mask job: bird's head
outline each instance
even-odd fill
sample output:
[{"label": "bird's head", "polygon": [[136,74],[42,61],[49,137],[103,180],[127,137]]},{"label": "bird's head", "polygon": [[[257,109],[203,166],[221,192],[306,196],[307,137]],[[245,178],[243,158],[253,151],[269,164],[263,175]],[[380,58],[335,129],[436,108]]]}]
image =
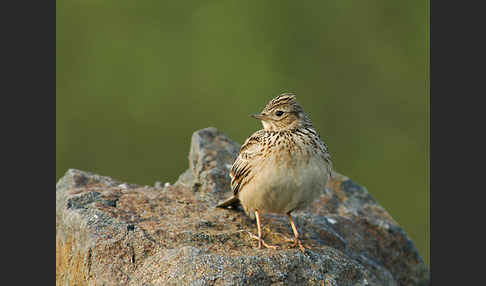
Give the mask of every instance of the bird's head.
[{"label": "bird's head", "polygon": [[313,127],[311,120],[306,114],[300,104],[296,100],[296,95],[289,93],[284,93],[269,101],[261,113],[249,115],[252,117],[261,120],[264,129],[270,131],[281,131],[294,129],[304,127]]}]

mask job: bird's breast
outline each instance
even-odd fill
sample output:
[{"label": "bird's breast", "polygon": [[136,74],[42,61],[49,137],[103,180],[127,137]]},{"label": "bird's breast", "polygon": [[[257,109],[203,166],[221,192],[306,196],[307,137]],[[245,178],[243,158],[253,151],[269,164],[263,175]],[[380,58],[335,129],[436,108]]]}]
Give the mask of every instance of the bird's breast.
[{"label": "bird's breast", "polygon": [[303,157],[302,154],[295,156],[295,153],[286,153],[278,152],[278,154],[273,154],[262,160],[255,169],[255,175],[251,182],[243,189],[240,195],[240,199],[247,212],[252,212],[256,209],[266,212],[283,213],[302,208],[306,206],[314,200],[324,189],[329,177],[327,163],[318,156]]}]

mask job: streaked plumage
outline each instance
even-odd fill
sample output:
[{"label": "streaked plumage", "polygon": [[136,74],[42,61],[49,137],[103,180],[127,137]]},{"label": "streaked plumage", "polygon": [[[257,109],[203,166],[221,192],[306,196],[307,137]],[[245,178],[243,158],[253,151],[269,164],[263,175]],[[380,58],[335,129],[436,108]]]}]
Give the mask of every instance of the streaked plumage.
[{"label": "streaked plumage", "polygon": [[314,128],[310,119],[295,99],[295,95],[285,93],[271,100],[265,107],[261,113],[252,116],[262,121],[264,129],[257,131],[248,138],[241,147],[240,152],[232,167],[230,173],[233,196],[229,199],[221,203],[217,207],[226,207],[240,202],[248,215],[253,218],[257,216],[260,243],[268,247],[261,237],[259,212],[288,214],[296,237],[294,245],[298,245],[303,249],[290,213],[295,210],[303,209],[321,194],[330,177],[332,165],[329,152]]}]

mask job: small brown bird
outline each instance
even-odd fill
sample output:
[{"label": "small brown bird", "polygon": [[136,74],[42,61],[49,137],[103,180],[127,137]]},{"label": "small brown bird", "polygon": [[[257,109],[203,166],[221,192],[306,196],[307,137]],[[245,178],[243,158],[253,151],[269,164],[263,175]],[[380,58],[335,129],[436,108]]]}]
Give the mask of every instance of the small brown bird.
[{"label": "small brown bird", "polygon": [[329,152],[317,133],[311,121],[302,108],[297,102],[294,94],[284,93],[269,102],[260,114],[250,115],[254,118],[261,120],[264,129],[256,132],[244,142],[230,172],[233,196],[221,203],[217,207],[235,207],[239,202],[251,219],[256,217],[258,232],[258,236],[251,236],[259,241],[258,247],[262,249],[262,245],[268,248],[276,249],[277,247],[266,243],[262,237],[262,227],[260,213],[270,213],[287,214],[295,237],[292,247],[298,246],[303,252],[305,250],[298,231],[291,215],[291,211],[305,209],[322,193],[330,177],[332,165]]}]

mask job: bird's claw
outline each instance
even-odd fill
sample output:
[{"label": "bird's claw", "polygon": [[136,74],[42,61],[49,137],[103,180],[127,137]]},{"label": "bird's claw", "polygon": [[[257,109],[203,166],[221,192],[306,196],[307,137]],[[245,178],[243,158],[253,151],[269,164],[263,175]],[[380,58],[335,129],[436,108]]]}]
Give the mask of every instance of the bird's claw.
[{"label": "bird's claw", "polygon": [[278,249],[278,246],[274,245],[267,244],[263,239],[257,236],[250,232],[248,232],[248,233],[250,237],[259,241],[258,246],[259,250],[260,248],[261,250],[263,245],[264,247],[276,250]]},{"label": "bird's claw", "polygon": [[[289,247],[293,247],[292,248],[297,246],[298,245],[300,249],[304,254],[305,252],[306,247],[304,246],[302,242],[299,238],[295,238],[294,241],[294,243]],[[311,247],[307,246],[307,248],[311,249]]]}]

